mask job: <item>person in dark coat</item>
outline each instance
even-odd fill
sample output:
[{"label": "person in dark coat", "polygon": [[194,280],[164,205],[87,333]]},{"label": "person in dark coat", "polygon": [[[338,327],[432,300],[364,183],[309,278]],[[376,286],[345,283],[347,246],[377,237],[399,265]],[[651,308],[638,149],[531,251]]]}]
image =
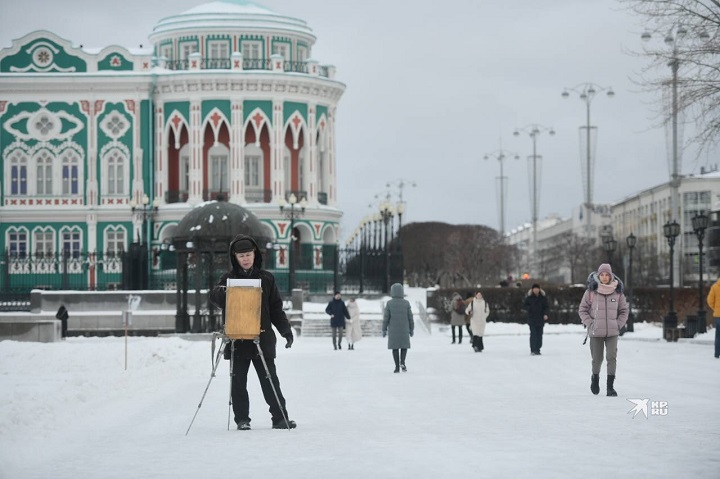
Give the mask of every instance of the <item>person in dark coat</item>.
[{"label": "person in dark coat", "polygon": [[405,362],[407,351],[410,347],[410,338],[414,333],[414,321],[410,303],[404,299],[403,285],[396,283],[391,286],[391,299],[385,304],[382,332],[383,337],[388,337],[388,349],[391,349],[395,366],[394,373],[398,373],[401,368],[403,372],[407,372]]},{"label": "person in dark coat", "polygon": [[[227,279],[260,279],[262,291],[261,316],[259,344],[272,380],[271,386],[256,344],[251,340],[235,339],[228,343],[224,352],[226,359],[232,359],[231,394],[234,417],[238,430],[250,430],[249,401],[247,386],[248,367],[252,363],[257,373],[265,401],[268,405],[272,418],[272,428],[277,429],[296,428],[296,423],[288,418],[285,399],[281,391],[275,364],[277,338],[271,326],[274,326],[286,340],[286,348],[291,348],[293,341],[293,335],[290,323],[283,309],[283,304],[273,275],[262,268],[262,255],[254,239],[246,235],[238,235],[230,242],[229,249],[230,271],[224,274],[210,293],[210,300],[223,311],[223,322],[225,317]],[[277,395],[276,399],[273,387]]]},{"label": "person in dark coat", "polygon": [[67,310],[65,306],[61,305],[56,314],[56,319],[61,320],[61,339],[65,339],[67,335],[67,331],[69,315]]},{"label": "person in dark coat", "polygon": [[333,345],[335,350],[342,349],[341,342],[346,319],[350,319],[350,314],[344,302],[341,298],[341,293],[336,291],[333,298],[327,305],[325,312],[331,316],[330,325],[331,324]]},{"label": "person in dark coat", "polygon": [[545,323],[548,319],[549,308],[547,299],[544,291],[540,287],[538,283],[532,285],[524,301],[523,308],[527,311],[528,317],[528,323],[530,330],[530,345],[531,355],[541,355],[543,329]]}]

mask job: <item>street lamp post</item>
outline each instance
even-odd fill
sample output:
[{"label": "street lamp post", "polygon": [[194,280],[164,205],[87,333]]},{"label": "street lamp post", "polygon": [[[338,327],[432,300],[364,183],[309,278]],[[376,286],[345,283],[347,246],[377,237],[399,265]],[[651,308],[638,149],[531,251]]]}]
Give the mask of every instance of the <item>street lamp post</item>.
[{"label": "street lamp post", "polygon": [[633,287],[632,279],[633,251],[636,245],[637,239],[632,233],[626,238],[626,242],[629,252],[629,263],[627,280],[628,298],[628,319],[626,325],[626,332],[634,332],[634,318],[632,310],[632,285]]},{"label": "street lamp post", "polygon": [[[531,195],[532,219],[532,243],[533,255],[532,264],[534,264],[538,254],[537,247],[537,232],[538,210],[539,203],[538,184],[539,181],[538,160],[537,149],[537,136],[546,130],[552,136],[555,132],[553,128],[536,124],[532,124],[522,128],[516,128],[513,134],[515,136],[519,136],[521,131],[527,133],[531,138],[533,146],[533,150],[531,168],[532,174],[530,183]],[[533,275],[537,273],[536,268],[534,268]]]},{"label": "street lamp post", "polygon": [[699,297],[698,322],[697,333],[705,333],[707,330],[707,324],[706,312],[704,307],[705,301],[703,278],[703,240],[705,232],[708,226],[709,219],[707,215],[701,212],[700,214],[696,214],[692,219],[692,223],[693,229],[697,237],[698,241],[699,254],[698,258],[699,268]]},{"label": "street lamp post", "polygon": [[380,216],[384,224],[384,237],[385,259],[385,282],[384,293],[389,293],[390,289],[390,269],[389,236],[388,226],[391,225],[391,222],[394,215],[394,207],[388,200],[380,204],[379,211]]},{"label": "street lamp post", "polygon": [[[670,115],[671,127],[671,176],[670,180],[671,198],[671,211],[670,218],[681,218],[679,188],[681,180],[680,172],[681,164],[679,129],[679,118],[680,108],[678,98],[679,72],[680,62],[678,51],[680,44],[687,38],[688,30],[684,25],[678,23],[672,26],[664,35],[664,42],[670,49],[669,53],[662,56],[669,56],[670,60],[668,64],[671,70],[672,77],[670,81],[671,89],[671,111]],[[696,37],[703,41],[707,41],[711,36],[702,28]],[[641,39],[645,42],[650,41],[654,32],[646,31],[641,34]],[[682,241],[677,261],[678,269],[682,255]]]},{"label": "street lamp post", "polygon": [[617,241],[610,237],[610,239],[604,243],[604,247],[608,255],[608,262],[612,267],[612,256],[617,246]]},{"label": "street lamp post", "polygon": [[[294,193],[290,193],[287,204],[281,197],[279,204],[280,212],[285,215],[286,218],[290,220],[288,258],[289,264],[288,287],[288,292],[292,295],[292,291],[295,287],[295,273],[294,250],[295,248],[294,241],[296,241],[294,234],[295,219],[301,217],[305,212],[306,206],[306,202],[305,198],[302,198],[299,203]],[[299,211],[297,208],[299,205]]]},{"label": "street lamp post", "polygon": [[484,159],[487,160],[492,158],[497,160],[500,165],[499,188],[500,206],[500,229],[501,237],[504,237],[505,229],[505,206],[506,192],[505,183],[507,179],[504,175],[504,161],[508,156],[512,156],[516,160],[520,158],[518,154],[509,152],[505,150],[499,150],[494,152],[484,155]]},{"label": "street lamp post", "polygon": [[584,83],[571,88],[565,88],[562,94],[563,99],[570,97],[570,91],[577,93],[579,97],[586,105],[586,125],[580,128],[580,137],[582,145],[583,133],[585,129],[585,164],[580,163],[583,167],[583,180],[585,188],[585,217],[586,221],[585,230],[586,237],[590,239],[592,225],[591,216],[593,209],[593,182],[596,142],[592,142],[592,132],[594,131],[597,138],[597,127],[591,126],[591,103],[598,93],[606,90],[606,95],[610,98],[614,97],[614,92],[611,87],[602,87],[593,83]]},{"label": "street lamp post", "polygon": [[[152,220],[159,211],[159,198],[155,197],[151,205],[148,195],[144,194],[140,203],[136,202],[134,198],[130,202],[131,210],[132,214],[141,219],[141,231],[137,242],[140,245],[139,250],[143,257],[144,267],[137,268],[144,271],[140,278],[142,284],[135,284],[134,287],[138,289],[147,289],[149,286],[149,278],[152,265],[152,257],[149,244],[153,236],[148,233],[148,228],[151,224]],[[136,274],[131,276],[138,279]]]},{"label": "street lamp post", "polygon": [[673,284],[674,276],[674,268],[673,263],[674,247],[676,239],[679,235],[680,231],[680,225],[674,220],[671,222],[667,222],[663,227],[664,236],[666,237],[670,250],[670,310],[668,314],[665,318],[664,333],[667,340],[670,341],[676,339],[675,334],[669,335],[667,330],[676,330],[678,323],[677,315],[674,309]]}]

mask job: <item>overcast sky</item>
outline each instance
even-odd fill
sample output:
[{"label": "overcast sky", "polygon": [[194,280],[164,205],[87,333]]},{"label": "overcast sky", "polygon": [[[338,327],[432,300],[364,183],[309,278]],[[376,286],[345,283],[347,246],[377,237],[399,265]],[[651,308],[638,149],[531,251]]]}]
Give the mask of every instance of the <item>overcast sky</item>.
[{"label": "overcast sky", "polygon": [[[536,124],[555,128],[556,136],[540,134],[537,145],[542,160],[539,218],[554,213],[566,218],[583,200],[578,127],[585,124],[586,106],[575,93],[568,99],[561,98],[562,89],[588,83],[614,88],[615,98],[599,95],[591,105],[592,125],[599,127],[594,203],[610,203],[668,179],[667,148],[664,129],[658,125],[659,96],[643,92],[636,82],[648,60],[631,52],[641,50],[642,19],[629,12],[616,0],[468,0],[420,1],[371,0],[348,2],[333,0],[265,0],[257,2],[278,13],[305,19],[318,38],[311,55],[321,63],[337,66],[336,78],[347,85],[337,113],[337,158],[339,207],[344,211],[340,239],[346,239],[363,216],[378,209],[375,195],[384,196],[387,182],[396,201],[398,179],[418,184],[404,189],[407,210],[402,222],[423,221],[482,224],[499,229],[498,185],[499,162],[482,158],[502,148],[519,154],[522,159],[505,161],[508,190],[506,229],[516,227],[532,219],[527,156],[533,153],[529,135],[513,136],[514,129]],[[0,46],[9,47],[12,39],[43,28],[86,47],[149,45],[147,38],[158,20],[206,2],[199,0],[62,0],[0,0]],[[712,154],[696,155],[692,148],[685,153],[682,173],[698,173],[701,168],[718,162]],[[656,77],[668,76],[670,68],[650,73]]]}]

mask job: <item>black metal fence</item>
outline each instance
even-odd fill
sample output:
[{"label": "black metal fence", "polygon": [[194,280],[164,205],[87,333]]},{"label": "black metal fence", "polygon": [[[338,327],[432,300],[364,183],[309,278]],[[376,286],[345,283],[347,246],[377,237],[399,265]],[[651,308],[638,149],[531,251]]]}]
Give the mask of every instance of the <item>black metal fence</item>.
[{"label": "black metal fence", "polygon": [[[6,252],[0,256],[0,311],[30,311],[30,293],[32,289],[95,291],[148,289],[153,290],[177,290],[178,285],[176,252],[166,250],[148,252],[146,245],[134,243],[130,246],[129,251],[120,253],[98,253],[78,252],[14,255]],[[372,248],[339,248],[335,245],[323,245],[321,250],[317,251],[314,245],[304,244],[294,259],[296,287],[311,293],[331,293],[337,289],[350,293],[375,293],[388,292],[390,284],[403,280],[403,260],[401,251]],[[276,276],[277,284],[281,292],[289,292],[289,268],[275,268],[277,251],[271,250],[266,253],[264,266]],[[219,270],[213,272],[212,277],[218,276],[228,267],[226,254],[221,254],[218,259]],[[195,265],[191,260],[189,276],[193,279]],[[200,284],[205,287],[206,279]]]}]

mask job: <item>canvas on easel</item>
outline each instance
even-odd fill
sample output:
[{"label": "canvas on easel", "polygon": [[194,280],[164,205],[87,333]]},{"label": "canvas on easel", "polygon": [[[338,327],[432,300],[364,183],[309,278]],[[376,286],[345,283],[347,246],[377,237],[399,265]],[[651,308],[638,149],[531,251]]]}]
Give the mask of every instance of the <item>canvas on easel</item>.
[{"label": "canvas on easel", "polygon": [[225,335],[230,339],[254,339],[260,335],[260,325],[262,301],[262,292],[260,280],[239,280],[229,279],[227,285],[225,317]]}]

